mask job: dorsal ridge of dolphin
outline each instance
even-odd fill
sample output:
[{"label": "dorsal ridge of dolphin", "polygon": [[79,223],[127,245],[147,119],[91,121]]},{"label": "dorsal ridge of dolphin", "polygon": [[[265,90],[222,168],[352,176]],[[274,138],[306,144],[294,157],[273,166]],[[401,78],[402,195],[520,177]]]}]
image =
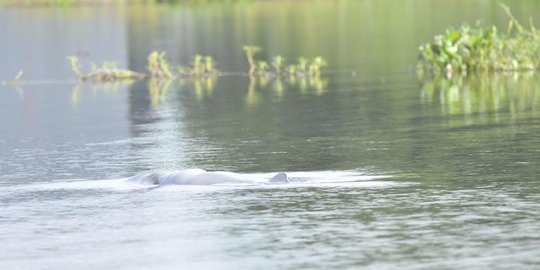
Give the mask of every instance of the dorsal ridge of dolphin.
[{"label": "dorsal ridge of dolphin", "polygon": [[282,172],[278,173],[271,178],[269,180],[270,183],[284,183],[289,182],[289,179],[286,173]]},{"label": "dorsal ridge of dolphin", "polygon": [[127,181],[141,184],[154,185],[197,185],[230,184],[238,184],[265,183],[280,184],[289,183],[289,179],[287,174],[283,172],[277,173],[270,178],[265,175],[264,177],[255,175],[216,171],[214,172],[210,172],[200,169],[185,169],[187,170],[172,171],[152,172],[127,178]]}]

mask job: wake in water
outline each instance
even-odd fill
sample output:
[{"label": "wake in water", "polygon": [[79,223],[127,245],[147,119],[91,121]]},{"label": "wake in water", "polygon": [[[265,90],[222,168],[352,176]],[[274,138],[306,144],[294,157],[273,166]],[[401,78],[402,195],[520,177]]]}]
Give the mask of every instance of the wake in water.
[{"label": "wake in water", "polygon": [[267,186],[291,187],[304,186],[329,186],[370,187],[393,186],[403,184],[403,182],[381,181],[381,179],[393,177],[389,175],[377,175],[369,174],[359,171],[323,171],[301,172],[255,173],[238,173],[219,171],[210,172],[200,169],[188,169],[173,171],[159,171],[141,174],[125,178],[98,180],[87,180],[83,179],[63,180],[12,186],[13,191],[62,190],[110,189],[119,190],[126,190],[164,186],[175,186],[210,187]]},{"label": "wake in water", "polygon": [[254,184],[258,185],[273,184],[306,183],[333,183],[354,182],[371,180],[390,177],[383,175],[366,175],[356,171],[330,171],[308,172],[290,172],[268,173],[237,173],[221,171],[210,172],[200,169],[186,169],[188,170],[154,172],[134,176],[126,179],[127,182],[132,183],[146,185],[219,185],[242,184]]},{"label": "wake in water", "polygon": [[210,172],[200,169],[189,169],[185,170],[165,172],[154,172],[135,176],[127,178],[127,182],[149,185],[204,185],[227,184],[285,184],[290,182],[289,178],[287,174],[282,172],[273,174],[244,174],[220,171]]}]

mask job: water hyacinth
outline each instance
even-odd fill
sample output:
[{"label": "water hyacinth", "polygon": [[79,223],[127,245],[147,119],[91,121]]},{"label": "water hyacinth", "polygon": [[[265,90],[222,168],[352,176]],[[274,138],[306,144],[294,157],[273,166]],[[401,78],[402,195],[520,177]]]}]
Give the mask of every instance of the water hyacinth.
[{"label": "water hyacinth", "polygon": [[509,18],[508,28],[506,32],[501,32],[496,26],[482,27],[479,23],[475,28],[465,24],[458,29],[450,28],[444,34],[435,36],[432,42],[419,46],[420,53],[418,67],[419,72],[438,73],[445,73],[448,77],[454,73],[463,74],[474,72],[480,72],[537,70],[540,66],[540,31],[536,30],[531,21],[530,28],[526,30],[511,13],[507,6],[501,5]]}]

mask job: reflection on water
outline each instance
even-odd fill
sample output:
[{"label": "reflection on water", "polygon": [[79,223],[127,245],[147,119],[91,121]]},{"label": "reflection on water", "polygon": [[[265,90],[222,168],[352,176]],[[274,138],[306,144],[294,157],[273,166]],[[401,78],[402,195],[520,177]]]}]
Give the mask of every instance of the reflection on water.
[{"label": "reflection on water", "polygon": [[441,111],[444,115],[468,115],[482,113],[508,112],[514,119],[521,113],[530,112],[536,114],[540,109],[540,76],[532,74],[520,73],[513,73],[511,74],[488,74],[472,76],[459,76],[451,78],[436,77],[422,82],[421,99],[423,103],[440,105]]},{"label": "reflection on water", "polygon": [[152,79],[148,80],[148,90],[152,107],[154,108],[161,104],[163,101],[167,96],[169,91],[170,91],[173,80],[167,80]]},{"label": "reflection on water", "polygon": [[[293,76],[284,79],[280,77],[262,76],[250,77],[245,97],[245,103],[247,107],[252,108],[257,105],[262,97],[259,92],[269,90],[273,91],[277,97],[282,98],[284,91],[293,91],[298,90],[300,94],[310,94],[323,95],[327,90],[328,80],[315,76],[297,77]],[[157,79],[148,80],[148,90],[151,107],[155,108],[164,102],[174,84],[178,84],[178,90],[182,89],[193,92],[196,100],[200,102],[213,97],[219,76],[204,76],[202,77],[186,77],[175,80],[155,80]],[[93,92],[99,89],[105,93],[115,93],[121,85],[129,86],[130,85],[122,82],[116,83],[102,83],[98,85],[92,85]],[[74,87],[72,97],[72,104],[77,105],[80,101],[80,91],[81,85],[79,84]]]},{"label": "reflection on water", "polygon": [[302,94],[306,94],[309,91],[314,91],[318,96],[326,92],[328,83],[328,80],[319,76],[286,76],[285,78],[272,76],[259,76],[257,77],[250,77],[250,83],[249,90],[256,90],[256,88],[265,89],[269,87],[274,91],[280,96],[284,91],[288,89],[297,88]]},{"label": "reflection on water", "polygon": [[260,91],[265,91],[269,89],[275,93],[275,95],[278,99],[282,99],[284,95],[284,91],[293,91],[298,89],[301,94],[308,94],[312,91],[317,95],[325,94],[328,83],[328,79],[322,79],[318,76],[301,76],[303,77],[291,76],[286,78],[271,76],[253,76],[249,78],[249,87],[245,99],[246,104],[248,108],[252,108],[256,106],[260,103],[261,96]]},{"label": "reflection on water", "polygon": [[[307,94],[314,93],[317,95],[323,95],[327,90],[328,80],[315,76],[298,77],[292,76],[283,80],[281,77],[259,76],[261,77],[250,77],[246,92],[245,101],[246,105],[251,108],[257,105],[260,101],[261,96],[259,91],[270,89],[276,93],[278,97],[283,98],[283,91],[298,89],[300,94]],[[168,96],[173,84],[177,83],[180,89],[185,89],[193,92],[196,100],[200,102],[213,96],[216,85],[218,81],[219,76],[206,76],[202,77],[191,77],[181,78],[177,80],[166,80],[152,79],[147,81],[151,107],[155,108],[164,102]],[[88,84],[93,94],[99,91],[106,95],[109,94],[113,95],[117,93],[121,87],[128,87],[133,84],[133,81],[121,81],[117,82],[109,82],[92,84]],[[74,86],[71,96],[71,104],[76,107],[81,101],[81,93],[82,83],[79,83]],[[18,86],[14,86],[17,91],[22,95],[24,91]]]},{"label": "reflection on water", "polygon": [[24,89],[22,85],[20,84],[9,84],[9,88],[10,86],[18,95],[21,99],[24,99]]},{"label": "reflection on water", "polygon": [[86,84],[84,83],[77,83],[73,88],[71,95],[71,102],[72,106],[76,107],[80,104],[82,96],[82,90],[81,90],[84,86],[88,86],[92,96],[96,96],[98,93],[105,95],[117,95],[120,90],[128,87],[135,82],[131,80],[123,80],[122,81],[110,82],[90,83]]},{"label": "reflection on water", "polygon": [[204,99],[213,95],[213,92],[219,76],[206,76],[202,77],[194,77],[182,78],[178,81],[181,88],[186,88],[190,89],[195,93],[196,101],[201,101]]}]

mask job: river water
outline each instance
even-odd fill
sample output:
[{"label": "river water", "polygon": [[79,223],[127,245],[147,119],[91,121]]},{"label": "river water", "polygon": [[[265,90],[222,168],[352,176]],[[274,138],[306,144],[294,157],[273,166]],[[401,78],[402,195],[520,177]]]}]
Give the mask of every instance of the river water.
[{"label": "river water", "polygon": [[[506,17],[493,1],[342,1],[279,1],[198,5],[165,5],[52,8],[5,8],[0,10],[0,79],[9,80],[22,69],[25,83],[0,85],[0,269],[489,269],[537,269],[540,264],[540,76],[533,74],[502,74],[461,78],[418,79],[414,71],[418,46],[450,26],[479,20],[505,28]],[[85,65],[112,60],[133,70],[144,71],[147,54],[153,50],[165,50],[174,64],[188,64],[193,54],[213,55],[227,75],[211,80],[140,81],[130,84],[77,84],[67,62],[67,55],[77,55]],[[191,168],[249,173],[284,172],[311,180],[280,185],[154,186],[129,184],[123,178],[139,174]],[[242,73],[248,68],[241,46],[252,43],[264,47],[260,59],[280,54],[289,59],[322,55],[331,66],[320,79],[252,81]],[[522,20],[540,14],[540,6],[534,1],[511,2],[512,11]]]}]

